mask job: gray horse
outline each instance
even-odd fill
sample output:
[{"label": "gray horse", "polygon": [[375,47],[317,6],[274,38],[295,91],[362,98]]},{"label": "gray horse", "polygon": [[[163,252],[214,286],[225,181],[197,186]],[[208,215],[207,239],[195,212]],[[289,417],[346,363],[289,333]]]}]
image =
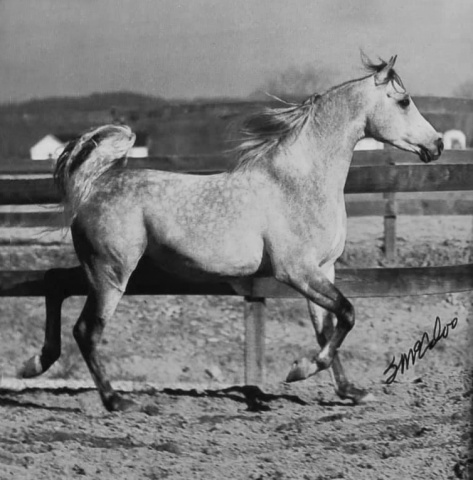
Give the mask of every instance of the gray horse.
[{"label": "gray horse", "polygon": [[[331,366],[337,393],[356,402],[366,399],[367,393],[351,385],[345,377],[337,351],[355,322],[354,307],[334,284],[334,264],[344,249],[346,234],[344,188],[355,144],[366,135],[416,154],[426,163],[439,157],[444,147],[440,136],[420,114],[393,68],[396,58],[392,56],[391,61],[365,65],[370,71],[365,77],[341,84],[320,95],[313,95],[301,104],[266,110],[247,119],[243,131],[245,137],[238,149],[239,161],[234,171],[208,176],[200,176],[123,168],[135,136],[127,126],[107,125],[94,129],[68,145],[56,164],[55,177],[72,219],[71,228],[75,250],[86,275],[89,291],[85,305],[73,332],[106,409],[110,411],[136,409],[141,407],[119,396],[112,388],[100,359],[98,347],[104,327],[112,317],[133,272],[143,257],[170,273],[193,280],[223,280],[232,282],[257,276],[273,276],[306,296],[321,350],[313,359],[303,358],[293,364],[287,381],[301,380]],[[26,362],[21,373],[25,377],[37,376],[47,370],[60,355],[60,321],[47,320],[46,339],[43,351]]]}]

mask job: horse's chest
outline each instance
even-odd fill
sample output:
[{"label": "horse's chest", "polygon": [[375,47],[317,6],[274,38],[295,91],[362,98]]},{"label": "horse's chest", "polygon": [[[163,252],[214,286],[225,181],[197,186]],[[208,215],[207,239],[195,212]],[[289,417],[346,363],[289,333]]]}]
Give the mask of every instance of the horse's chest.
[{"label": "horse's chest", "polygon": [[309,229],[309,239],[310,248],[315,248],[317,252],[317,256],[320,264],[334,263],[343,252],[346,240],[347,224],[345,205],[343,199],[341,199],[322,211],[319,210],[319,215],[313,216]]},{"label": "horse's chest", "polygon": [[337,217],[335,220],[335,229],[332,233],[332,238],[330,243],[330,247],[326,256],[327,257],[325,263],[332,261],[334,261],[339,258],[343,251],[345,246],[347,229],[346,228],[346,215],[344,209]]}]

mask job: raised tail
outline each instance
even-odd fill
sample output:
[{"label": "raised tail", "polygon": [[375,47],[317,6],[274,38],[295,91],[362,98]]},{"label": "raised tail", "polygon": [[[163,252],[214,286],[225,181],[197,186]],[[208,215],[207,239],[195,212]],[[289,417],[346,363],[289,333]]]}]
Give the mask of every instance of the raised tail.
[{"label": "raised tail", "polygon": [[80,137],[68,143],[56,163],[54,174],[54,181],[60,192],[71,219],[74,218],[81,203],[87,199],[93,189],[94,182],[105,172],[115,167],[125,165],[128,152],[134,143],[136,136],[127,125],[105,125],[87,132]]}]

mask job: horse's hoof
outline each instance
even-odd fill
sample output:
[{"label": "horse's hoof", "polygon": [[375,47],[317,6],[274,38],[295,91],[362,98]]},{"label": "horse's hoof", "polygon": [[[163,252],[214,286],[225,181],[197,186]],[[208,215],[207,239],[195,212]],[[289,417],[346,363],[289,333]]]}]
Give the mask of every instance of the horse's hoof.
[{"label": "horse's hoof", "polygon": [[159,407],[152,403],[143,405],[132,400],[124,398],[118,395],[115,395],[111,404],[105,407],[110,411],[117,412],[129,413],[136,412],[141,412],[151,416],[157,416],[160,412]]},{"label": "horse's hoof", "polygon": [[17,371],[17,377],[22,378],[30,378],[38,376],[43,373],[43,369],[41,364],[39,355],[35,355],[25,362]]},{"label": "horse's hoof", "polygon": [[317,371],[317,366],[308,359],[304,357],[300,360],[295,361],[292,366],[290,371],[286,379],[286,382],[293,382],[303,380],[316,373]]},{"label": "horse's hoof", "polygon": [[141,411],[146,414],[150,416],[156,416],[160,414],[161,412],[159,406],[153,403],[149,403],[151,404],[146,404],[141,407]]},{"label": "horse's hoof", "polygon": [[359,405],[377,401],[376,397],[371,393],[364,389],[356,387],[352,384],[349,384],[340,390],[338,394],[341,399],[348,399],[352,400],[354,404]]},{"label": "horse's hoof", "polygon": [[140,411],[141,405],[137,403],[132,400],[126,399],[117,394],[114,394],[111,400],[105,403],[104,405],[107,410],[111,412],[135,412]]}]

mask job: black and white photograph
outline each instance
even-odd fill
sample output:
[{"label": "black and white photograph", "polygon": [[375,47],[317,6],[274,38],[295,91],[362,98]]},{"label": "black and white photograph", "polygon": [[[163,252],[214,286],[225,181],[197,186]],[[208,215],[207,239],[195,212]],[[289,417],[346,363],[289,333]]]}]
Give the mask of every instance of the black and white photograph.
[{"label": "black and white photograph", "polygon": [[472,410],[473,406],[473,3],[469,0],[425,0],[389,2],[375,0],[0,0],[0,480],[205,480],[473,480]]}]

